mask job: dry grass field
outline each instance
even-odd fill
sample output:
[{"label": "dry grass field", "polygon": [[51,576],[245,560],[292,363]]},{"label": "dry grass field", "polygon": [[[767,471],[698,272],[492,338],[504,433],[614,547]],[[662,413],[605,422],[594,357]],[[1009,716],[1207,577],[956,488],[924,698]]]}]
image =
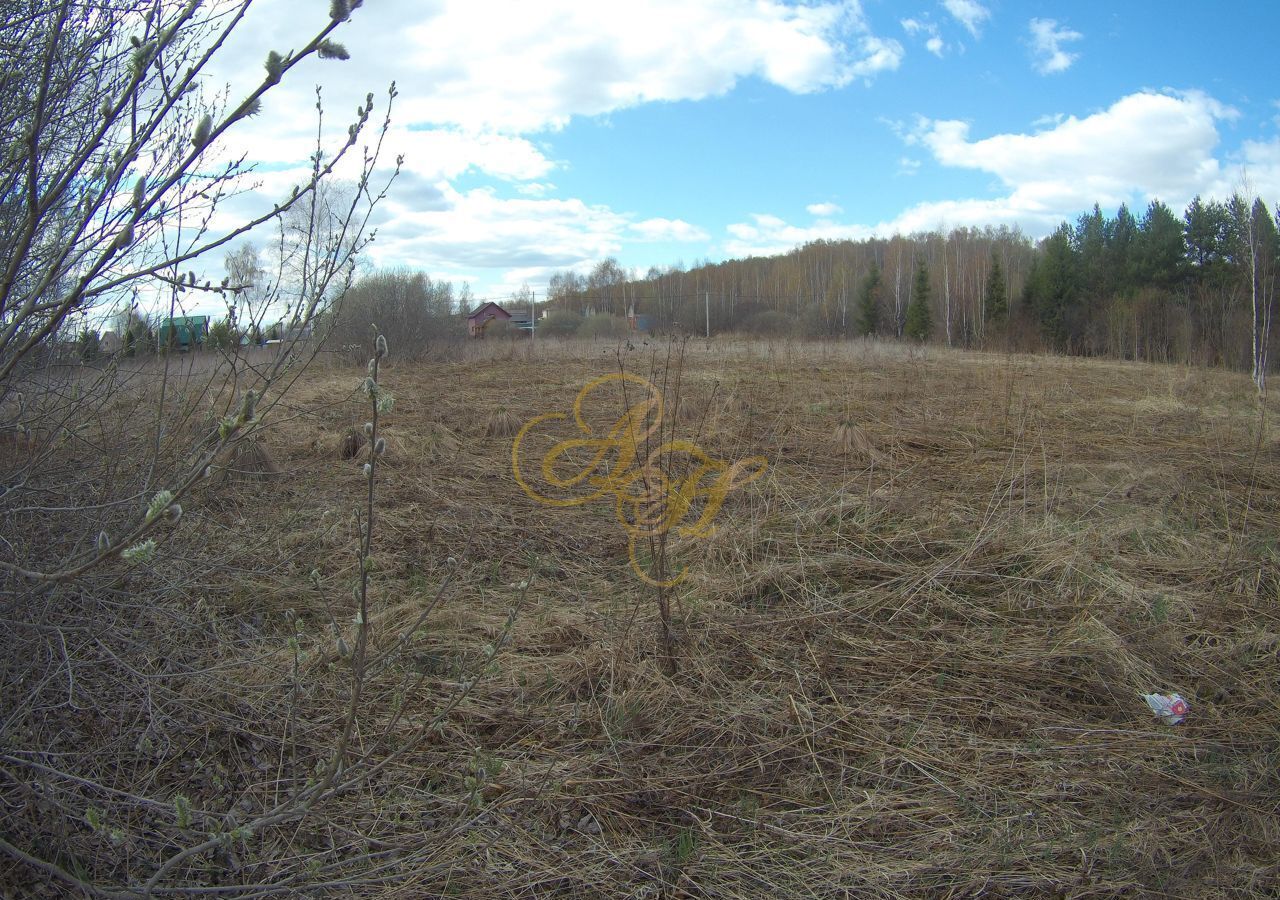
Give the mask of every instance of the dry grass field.
[{"label": "dry grass field", "polygon": [[[1280,897],[1280,431],[1243,374],[1077,359],[915,350],[893,344],[725,344],[562,345],[490,344],[458,363],[398,363],[393,357],[379,380],[397,399],[382,421],[388,449],[378,472],[371,601],[371,660],[353,741],[362,777],[302,820],[247,836],[229,852],[184,862],[191,884],[285,886],[301,893],[402,897]],[[193,554],[215,546],[227,561],[168,597],[204,667],[167,689],[225,710],[221,721],[165,736],[163,754],[113,761],[112,776],[162,794],[181,789],[198,811],[262,810],[325,760],[344,711],[351,675],[334,633],[351,640],[362,460],[339,452],[345,432],[368,418],[359,368],[312,368],[291,390],[263,439],[281,473],[209,485],[181,523]],[[512,477],[513,431],[538,413],[568,412],[583,385],[621,367],[662,384],[678,433],[721,460],[765,456],[765,474],[728,494],[708,538],[671,537],[671,553],[689,575],[670,591],[677,675],[664,672],[654,591],[631,572],[625,534],[608,499],[558,509],[534,502]],[[1148,692],[1180,692],[1191,704],[1185,724],[1163,725],[1141,699]],[[140,837],[125,840],[139,859],[157,850]]]}]

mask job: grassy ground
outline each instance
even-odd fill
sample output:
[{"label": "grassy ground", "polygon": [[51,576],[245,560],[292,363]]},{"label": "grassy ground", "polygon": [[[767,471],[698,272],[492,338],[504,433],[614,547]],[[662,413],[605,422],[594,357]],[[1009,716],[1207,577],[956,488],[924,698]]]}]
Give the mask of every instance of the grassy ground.
[{"label": "grassy ground", "polygon": [[[1243,375],[1091,360],[919,351],[896,345],[688,344],[682,359],[655,342],[624,348],[491,345],[458,364],[391,364],[380,381],[397,399],[384,421],[389,450],[379,474],[372,625],[378,649],[407,634],[407,649],[373,674],[359,715],[356,746],[383,769],[300,825],[259,835],[212,880],[269,884],[290,866],[301,882],[398,897],[1277,896],[1280,892],[1280,436]],[[214,632],[242,636],[211,679],[233,700],[225,728],[173,757],[199,758],[204,775],[172,773],[201,809],[260,803],[290,775],[323,759],[350,682],[333,627],[350,640],[360,468],[337,451],[343,430],[367,418],[356,369],[314,369],[295,388],[265,439],[283,475],[217,489],[183,524],[210,546],[233,546],[240,559],[173,602],[199,605]],[[630,572],[626,537],[606,499],[560,510],[533,502],[512,478],[510,422],[569,408],[584,383],[622,367],[662,383],[670,406],[681,396],[677,432],[726,461],[764,455],[766,474],[728,495],[709,539],[671,539],[688,577],[671,591],[678,675],[664,674],[654,592]],[[1141,694],[1179,691],[1192,705],[1186,724],[1170,728],[1149,714]],[[285,610],[300,617],[296,681]],[[621,413],[618,397],[589,414],[596,425]]]}]

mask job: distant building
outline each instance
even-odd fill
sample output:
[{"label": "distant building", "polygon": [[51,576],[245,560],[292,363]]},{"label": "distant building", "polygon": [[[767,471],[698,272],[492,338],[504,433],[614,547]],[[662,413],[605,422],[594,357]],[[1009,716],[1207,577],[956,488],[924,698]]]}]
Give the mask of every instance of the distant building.
[{"label": "distant building", "polygon": [[514,313],[509,312],[495,302],[490,301],[479,307],[467,317],[468,335],[474,338],[480,338],[484,337],[486,329],[491,322],[498,321],[508,322],[513,329],[525,332],[533,332],[534,324],[529,309],[522,310]]},{"label": "distant building", "polygon": [[313,329],[311,322],[304,325],[293,325],[284,329],[282,335],[282,341],[286,343],[291,343],[309,340],[312,337]]},{"label": "distant building", "polygon": [[467,316],[468,337],[479,338],[484,337],[484,332],[489,323],[495,320],[502,321],[508,321],[512,320],[512,315],[495,302],[490,301],[484,304]]},{"label": "distant building", "polygon": [[209,316],[187,316],[165,319],[159,328],[158,343],[159,348],[172,347],[184,349],[202,346],[207,339],[209,332]]},{"label": "distant building", "polygon": [[106,355],[113,355],[119,352],[122,348],[122,340],[119,334],[112,330],[107,330],[102,333],[100,337],[98,347],[99,353]]}]

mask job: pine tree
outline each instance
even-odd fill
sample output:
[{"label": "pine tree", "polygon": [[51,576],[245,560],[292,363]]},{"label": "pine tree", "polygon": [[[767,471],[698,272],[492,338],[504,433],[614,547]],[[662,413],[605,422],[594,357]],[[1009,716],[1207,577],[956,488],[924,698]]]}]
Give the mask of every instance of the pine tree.
[{"label": "pine tree", "polygon": [[1035,283],[1032,296],[1035,312],[1044,336],[1058,349],[1066,349],[1074,338],[1080,337],[1080,263],[1072,245],[1070,228],[1064,223],[1056,232],[1041,243],[1041,258],[1035,272]]},{"label": "pine tree", "polygon": [[882,287],[881,274],[873,261],[871,269],[862,284],[859,292],[857,328],[860,335],[871,336],[878,333],[881,319],[880,298]]},{"label": "pine tree", "polygon": [[930,337],[932,330],[932,319],[929,301],[930,297],[930,288],[928,267],[922,261],[917,271],[910,302],[906,312],[904,332],[910,338],[922,342]]},{"label": "pine tree", "polygon": [[993,250],[991,264],[984,291],[985,317],[988,324],[994,326],[998,326],[1006,320],[1008,313],[1008,291],[1002,268],[997,255]]}]

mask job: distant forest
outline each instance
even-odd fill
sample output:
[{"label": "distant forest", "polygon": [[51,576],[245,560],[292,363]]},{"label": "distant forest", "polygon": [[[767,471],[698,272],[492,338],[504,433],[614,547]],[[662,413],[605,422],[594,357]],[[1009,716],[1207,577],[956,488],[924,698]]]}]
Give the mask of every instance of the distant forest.
[{"label": "distant forest", "polygon": [[1195,198],[1181,218],[1157,200],[1137,219],[1125,205],[1109,218],[1097,206],[1036,244],[1017,229],[987,227],[858,241],[814,241],[783,255],[651,270],[641,279],[607,258],[586,277],[570,272],[553,275],[548,296],[552,307],[581,312],[646,315],[653,328],[701,333],[709,322],[710,331],[824,337],[874,335],[925,339],[951,346],[1056,350],[1069,353],[1250,368],[1260,359],[1265,373],[1280,252],[1276,221],[1261,200],[1249,201],[1238,195],[1225,202]]}]

